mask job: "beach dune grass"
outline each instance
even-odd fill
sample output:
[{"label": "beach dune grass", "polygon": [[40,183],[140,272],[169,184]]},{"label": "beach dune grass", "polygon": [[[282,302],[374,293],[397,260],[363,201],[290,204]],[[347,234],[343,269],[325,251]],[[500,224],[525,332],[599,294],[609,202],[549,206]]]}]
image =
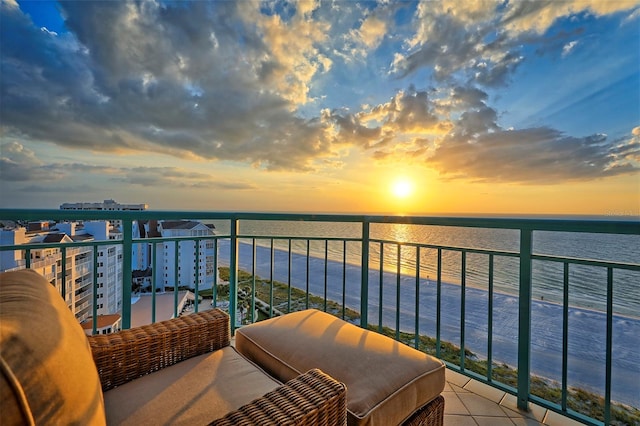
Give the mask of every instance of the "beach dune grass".
[{"label": "beach dune grass", "polygon": [[[355,322],[360,318],[360,314],[356,311],[331,300],[325,299],[321,297],[313,295],[307,295],[307,293],[299,289],[277,281],[273,281],[256,276],[255,279],[255,297],[260,300],[268,304],[272,301],[272,306],[282,312],[298,311],[308,308],[314,308],[325,311],[339,317],[351,322]],[[253,276],[249,273],[239,269],[238,274],[239,289],[247,295],[251,294],[253,283]],[[218,298],[223,298],[225,301],[228,297],[228,284],[218,285]],[[229,280],[229,267],[219,267],[219,274],[220,278],[225,281]],[[250,300],[246,300],[238,303],[245,303],[245,309],[249,307]],[[201,291],[200,295],[204,295]]]},{"label": "beach dune grass", "polygon": [[[273,281],[255,276],[255,298],[268,302],[273,296],[273,306],[284,312],[301,310],[307,308],[314,308],[325,311],[350,322],[357,323],[360,317],[359,312],[333,301],[311,294],[277,281]],[[568,388],[567,405],[569,409],[604,422],[604,397],[580,388]],[[532,394],[559,406],[562,400],[562,389],[558,382],[532,375],[530,385]],[[611,409],[611,425],[633,425],[640,424],[640,409],[612,402]],[[517,369],[503,363],[491,363],[491,380],[513,388],[517,388]],[[413,347],[417,346],[415,333],[399,332],[389,327],[369,324],[368,329],[381,333]],[[479,358],[471,351],[464,349],[464,368],[475,373],[482,377],[487,377],[488,361]],[[440,341],[440,358],[450,364],[460,366],[462,357],[460,347],[448,342]],[[424,335],[419,335],[417,349],[432,355],[436,354],[437,339]],[[249,272],[238,270],[238,280],[240,289],[250,296],[254,278]],[[218,285],[217,298],[228,301],[228,284]],[[229,281],[229,267],[219,267],[219,277],[225,281]],[[212,298],[212,290],[208,290],[208,296]],[[248,304],[249,300],[239,302]],[[270,313],[264,312],[266,318]]]}]

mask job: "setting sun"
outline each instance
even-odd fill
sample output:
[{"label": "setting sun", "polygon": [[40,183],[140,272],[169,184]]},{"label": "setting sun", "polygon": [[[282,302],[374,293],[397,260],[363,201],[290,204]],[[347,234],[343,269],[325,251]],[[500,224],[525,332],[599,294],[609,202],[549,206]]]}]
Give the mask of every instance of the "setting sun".
[{"label": "setting sun", "polygon": [[399,179],[394,182],[391,188],[391,190],[394,196],[400,198],[405,198],[411,195],[413,191],[413,186],[411,182],[405,179]]}]

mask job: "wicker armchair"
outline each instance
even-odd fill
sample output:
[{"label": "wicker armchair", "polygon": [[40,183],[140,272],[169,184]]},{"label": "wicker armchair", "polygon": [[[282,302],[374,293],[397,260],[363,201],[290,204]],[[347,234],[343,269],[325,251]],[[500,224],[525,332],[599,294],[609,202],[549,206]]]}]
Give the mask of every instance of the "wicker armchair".
[{"label": "wicker armchair", "polygon": [[230,345],[229,316],[217,309],[111,334],[88,337],[55,288],[43,276],[32,270],[0,273],[0,409],[2,425],[66,424],[101,425],[181,424],[252,425],[346,425],[346,387],[319,370],[310,370],[283,384],[246,359]]},{"label": "wicker armchair", "polygon": [[[229,316],[220,310],[214,309],[112,334],[89,336],[89,342],[102,387],[105,392],[115,387],[191,358],[227,347],[230,343]],[[284,384],[272,391],[210,423],[214,425],[346,425],[346,387],[316,368]]]}]

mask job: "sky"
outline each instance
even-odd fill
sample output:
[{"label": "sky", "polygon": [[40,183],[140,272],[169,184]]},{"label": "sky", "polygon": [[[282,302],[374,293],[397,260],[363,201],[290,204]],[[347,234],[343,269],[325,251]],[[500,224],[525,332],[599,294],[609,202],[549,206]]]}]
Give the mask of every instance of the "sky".
[{"label": "sky", "polygon": [[110,198],[122,203],[147,203],[153,210],[183,210],[392,214],[582,214],[616,216],[640,215],[640,1],[615,0],[493,1],[302,1],[298,2],[216,1],[84,1],[62,2],[0,0],[0,191],[2,208],[58,208],[63,202],[98,202]]}]

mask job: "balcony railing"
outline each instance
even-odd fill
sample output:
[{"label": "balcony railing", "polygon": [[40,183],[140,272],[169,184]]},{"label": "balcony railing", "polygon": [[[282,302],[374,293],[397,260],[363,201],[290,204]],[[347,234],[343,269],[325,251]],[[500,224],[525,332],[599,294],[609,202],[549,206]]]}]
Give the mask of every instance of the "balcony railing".
[{"label": "balcony railing", "polygon": [[[122,328],[131,327],[133,248],[145,244],[150,248],[152,308],[150,322],[156,321],[157,285],[160,261],[173,261],[174,277],[190,275],[192,271],[180,271],[179,247],[186,243],[195,253],[193,292],[200,294],[203,282],[200,273],[206,261],[196,247],[214,246],[213,271],[228,266],[228,298],[221,302],[228,308],[234,328],[242,325],[242,317],[254,322],[256,309],[261,308],[266,316],[314,306],[379,331],[445,359],[448,367],[517,396],[518,407],[526,409],[530,401],[587,424],[615,424],[620,398],[631,414],[639,417],[640,371],[635,358],[640,342],[640,222],[623,220],[566,220],[435,217],[201,212],[121,212],[0,209],[0,220],[54,220],[59,221],[122,220],[122,231],[120,240],[51,244],[3,245],[0,252],[23,251],[26,267],[34,267],[30,252],[44,248],[60,248],[63,271],[66,266],[67,253],[78,247],[93,247],[93,277],[97,276],[98,246],[122,245]],[[217,224],[216,235],[191,237],[133,238],[133,222],[150,220],[198,220]],[[594,386],[600,397],[590,411],[574,407],[578,369],[596,377]],[[606,247],[612,255],[580,251],[580,240],[588,237],[591,245]],[[211,305],[221,304],[219,275],[214,273]],[[476,231],[491,236],[487,245],[467,236]],[[321,224],[334,230],[328,235],[300,224]],[[595,347],[595,357],[580,355],[575,348]],[[174,282],[174,316],[178,313],[178,291],[183,286]],[[157,251],[173,246],[171,259],[162,259]],[[97,315],[97,283],[93,284],[93,316]],[[549,364],[548,375],[538,373],[539,364]],[[551,396],[539,391],[541,385],[555,389]],[[62,273],[61,293],[70,284]],[[205,309],[196,298],[193,310]],[[578,240],[570,247],[564,243],[574,237]],[[265,291],[258,297],[260,284]]]}]

